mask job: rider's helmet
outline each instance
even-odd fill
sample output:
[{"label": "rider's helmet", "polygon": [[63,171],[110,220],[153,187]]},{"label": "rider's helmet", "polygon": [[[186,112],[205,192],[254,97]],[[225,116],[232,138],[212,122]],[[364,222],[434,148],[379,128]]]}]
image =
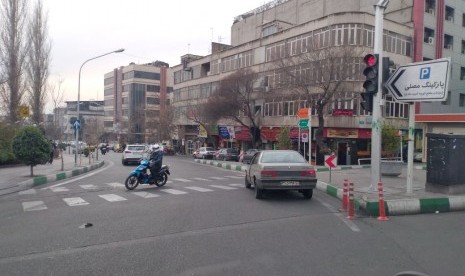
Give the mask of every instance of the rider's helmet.
[{"label": "rider's helmet", "polygon": [[152,150],[155,151],[159,150],[160,148],[159,144],[155,144],[152,146]]}]

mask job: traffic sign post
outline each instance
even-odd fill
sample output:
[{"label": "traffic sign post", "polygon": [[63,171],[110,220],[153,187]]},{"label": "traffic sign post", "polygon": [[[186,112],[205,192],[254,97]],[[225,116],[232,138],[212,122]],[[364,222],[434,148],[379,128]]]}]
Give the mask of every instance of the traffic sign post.
[{"label": "traffic sign post", "polygon": [[415,114],[414,102],[429,101],[444,101],[447,99],[449,78],[450,78],[450,70],[451,58],[441,58],[443,59],[432,60],[423,62],[413,63],[401,66],[392,74],[386,83],[385,86],[397,102],[409,102],[409,125],[407,163],[407,194],[412,194],[413,190],[413,158]]},{"label": "traffic sign post", "polygon": [[449,81],[451,58],[441,58],[443,59],[432,60],[423,62],[413,63],[401,66],[392,74],[386,83],[385,86],[397,102],[410,102],[433,101],[444,101],[447,99],[448,83]]},{"label": "traffic sign post", "polygon": [[[331,183],[331,172],[332,168],[336,168],[337,167],[337,159],[336,155],[332,154],[333,155],[325,155],[325,166],[328,167],[329,167],[329,183]],[[336,161],[334,161],[335,159]]]}]

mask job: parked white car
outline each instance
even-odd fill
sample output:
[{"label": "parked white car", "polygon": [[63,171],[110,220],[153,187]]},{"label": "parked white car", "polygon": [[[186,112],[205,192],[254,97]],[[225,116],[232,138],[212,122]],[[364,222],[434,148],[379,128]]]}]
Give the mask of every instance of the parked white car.
[{"label": "parked white car", "polygon": [[139,163],[140,159],[145,158],[147,158],[148,154],[148,146],[140,144],[129,144],[131,145],[127,145],[122,154],[122,163],[123,165],[127,165],[130,163]]}]

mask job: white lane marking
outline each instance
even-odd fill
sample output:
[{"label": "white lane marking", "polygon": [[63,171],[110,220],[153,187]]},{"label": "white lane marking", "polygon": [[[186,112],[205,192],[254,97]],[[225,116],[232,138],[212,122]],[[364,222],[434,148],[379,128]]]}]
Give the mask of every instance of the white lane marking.
[{"label": "white lane marking", "polygon": [[167,180],[166,184],[172,184],[173,182],[174,181],[168,180]]},{"label": "white lane marking", "polygon": [[202,192],[212,192],[213,190],[205,188],[192,186],[193,187],[184,187],[184,188],[197,191]]},{"label": "white lane marking", "polygon": [[54,192],[65,192],[69,191],[69,189],[65,187],[51,187],[53,188],[49,188]]},{"label": "white lane marking", "polygon": [[43,201],[30,201],[28,202],[23,202],[22,204],[24,212],[25,211],[35,211],[48,209],[44,203]]},{"label": "white lane marking", "polygon": [[105,195],[100,195],[98,196],[110,202],[115,202],[128,200],[126,198],[113,194],[103,194]]},{"label": "white lane marking", "polygon": [[90,204],[83,199],[79,197],[75,197],[73,198],[63,198],[63,201],[70,206],[80,206],[86,205]]},{"label": "white lane marking", "polygon": [[241,184],[235,183],[233,184],[228,184],[229,186],[240,187],[244,186],[244,184]]},{"label": "white lane marking", "polygon": [[183,182],[192,182],[192,181],[187,179],[181,178],[175,178],[172,180]]},{"label": "white lane marking", "polygon": [[234,190],[238,188],[236,188],[227,186],[219,185],[209,185],[209,186],[220,189],[229,190]]},{"label": "white lane marking", "polygon": [[37,193],[38,192],[34,189],[30,189],[26,190],[18,192],[19,195],[33,195]]},{"label": "white lane marking", "polygon": [[352,231],[356,232],[360,232],[360,230],[356,224],[351,221],[347,219],[346,218],[346,217],[335,208],[331,205],[318,199],[315,199],[319,202],[332,212],[332,213],[345,223]]},{"label": "white lane marking", "polygon": [[224,177],[236,179],[241,179],[245,177],[246,176],[226,176]]},{"label": "white lane marking", "polygon": [[183,191],[172,189],[162,189],[164,190],[160,190],[160,191],[175,195],[186,194],[188,193]]},{"label": "white lane marking", "polygon": [[125,187],[125,185],[121,183],[115,182],[111,182],[113,183],[105,183],[108,185],[115,188],[124,187]]},{"label": "white lane marking", "polygon": [[150,198],[159,197],[159,195],[151,193],[145,192],[134,192],[132,193],[140,197],[145,198]]},{"label": "white lane marking", "polygon": [[221,177],[209,177],[209,178],[217,180],[224,180],[227,178]]},{"label": "white lane marking", "polygon": [[97,189],[97,186],[92,184],[88,184],[84,185],[78,185],[82,188],[88,190],[92,190]]},{"label": "white lane marking", "polygon": [[193,178],[193,179],[201,181],[211,181],[211,180],[203,178]]},{"label": "white lane marking", "polygon": [[[107,161],[109,162],[109,166],[96,170],[95,171],[91,173],[87,173],[82,176],[70,179],[70,180],[57,184],[48,187],[40,188],[43,190],[64,185],[70,183],[86,178],[97,174],[107,169],[111,168],[114,164],[115,163],[111,161]],[[106,160],[105,162],[107,162]]]}]

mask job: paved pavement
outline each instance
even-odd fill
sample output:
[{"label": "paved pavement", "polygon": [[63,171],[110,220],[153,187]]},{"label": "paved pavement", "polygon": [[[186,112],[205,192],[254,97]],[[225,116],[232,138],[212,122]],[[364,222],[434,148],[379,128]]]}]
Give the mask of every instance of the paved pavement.
[{"label": "paved pavement", "polygon": [[[411,194],[407,194],[407,164],[402,165],[402,174],[399,176],[382,176],[381,183],[382,181],[385,213],[387,217],[397,215],[404,215],[424,213],[440,213],[444,212],[465,210],[465,194],[452,195],[438,192],[430,192],[425,189],[426,179],[426,168],[424,164],[415,164],[414,168],[412,188],[413,190]],[[341,208],[342,206],[344,180],[354,183],[354,195],[356,207],[360,214],[367,214],[371,216],[379,217],[379,195],[377,182],[371,185],[371,170],[369,165],[362,166],[340,166],[330,172],[328,168],[316,166],[318,180],[317,189],[341,200]],[[204,164],[232,170],[245,171],[246,166],[236,162],[231,162],[204,160],[196,160],[196,162]]]},{"label": "paved pavement", "polygon": [[15,166],[0,167],[0,195],[4,195],[28,189],[33,187],[79,175],[101,167],[104,165],[104,161],[100,157],[100,161],[95,158],[90,160],[82,155],[80,159],[78,158],[78,166],[75,166],[75,154],[63,153],[63,163],[61,157],[54,159],[52,164],[46,163],[48,164],[34,166],[33,171],[33,177],[31,174],[30,166],[21,165]]},{"label": "paved pavement", "polygon": [[[382,176],[384,203],[386,216],[415,214],[422,213],[439,213],[453,211],[465,210],[465,194],[453,195],[436,192],[430,192],[425,189],[426,177],[426,170],[425,165],[415,165],[413,177],[413,190],[412,194],[407,194],[407,187],[406,164],[402,168],[402,175],[394,177]],[[75,167],[74,154],[63,153],[63,164],[60,158],[55,159],[53,164],[38,165],[33,168],[34,176],[30,177],[30,167],[26,166],[0,167],[0,196],[31,188],[40,185],[64,179],[91,171],[103,166],[104,162],[100,157],[100,160],[86,158],[82,155],[79,163]],[[358,210],[372,216],[379,216],[379,194],[376,183],[371,186],[370,166],[342,166],[330,171],[325,167],[316,167],[318,180],[317,189],[342,200],[344,180],[354,183],[354,191],[355,204]],[[206,160],[195,160],[199,163],[219,167],[230,170],[245,171],[247,166],[236,162],[230,162]]]}]

